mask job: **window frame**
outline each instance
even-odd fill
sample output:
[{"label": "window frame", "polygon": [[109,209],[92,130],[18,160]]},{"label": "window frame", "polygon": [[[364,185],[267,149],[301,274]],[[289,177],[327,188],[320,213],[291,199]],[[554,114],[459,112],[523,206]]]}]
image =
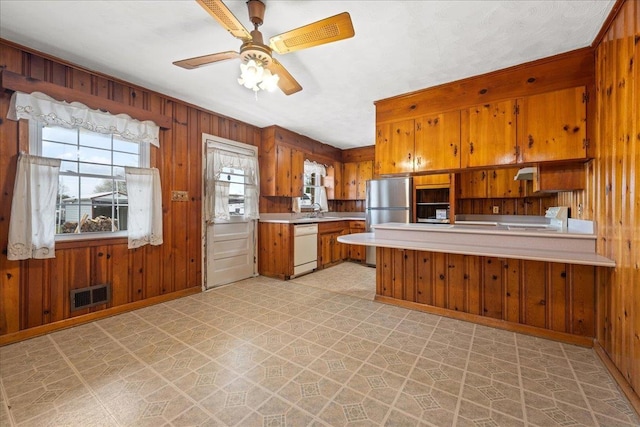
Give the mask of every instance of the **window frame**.
[{"label": "window frame", "polygon": [[[88,240],[109,239],[127,237],[127,230],[119,230],[112,232],[95,232],[55,234],[55,241],[58,242]],[[31,119],[28,120],[29,126],[29,152],[33,155],[42,156],[43,148],[43,129],[47,124]],[[140,147],[139,154],[139,161],[137,167],[146,168],[150,167],[150,143],[138,143]],[[95,176],[91,174],[78,173],[73,176],[82,177],[82,176],[94,178]],[[85,131],[103,135],[115,136],[113,134],[104,134],[85,129]],[[79,133],[80,128],[72,128]],[[113,154],[113,150],[110,148],[109,152]],[[49,126],[63,128],[62,126]],[[109,166],[113,166],[112,162]]]}]

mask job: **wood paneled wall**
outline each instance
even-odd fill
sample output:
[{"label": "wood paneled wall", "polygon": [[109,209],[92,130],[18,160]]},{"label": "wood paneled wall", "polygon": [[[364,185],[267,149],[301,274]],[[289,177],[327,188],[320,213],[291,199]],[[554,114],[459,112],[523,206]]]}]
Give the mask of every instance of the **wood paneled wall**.
[{"label": "wood paneled wall", "polygon": [[[640,392],[640,149],[640,1],[630,0],[622,4],[613,20],[596,47],[596,101],[597,105],[596,124],[597,133],[596,156],[589,170],[589,185],[584,202],[590,207],[587,212],[598,224],[598,253],[615,260],[616,268],[608,274],[602,275],[598,295],[598,320],[597,340],[613,363],[633,389],[637,398]],[[585,197],[577,193],[576,198]]]},{"label": "wood paneled wall", "polygon": [[[176,100],[26,49],[0,39],[0,68],[78,91],[169,116],[173,121],[171,129],[160,131],[160,148],[151,148],[151,165],[159,169],[162,183],[164,245],[148,246],[133,250],[127,249],[127,240],[121,238],[57,243],[56,258],[47,260],[8,261],[6,256],[10,211],[18,151],[28,151],[28,126],[25,121],[15,122],[6,119],[11,93],[7,91],[0,93],[0,241],[3,252],[0,258],[0,344],[21,331],[35,328],[44,331],[49,324],[83,316],[94,317],[96,312],[107,309],[107,311],[149,299],[170,298],[172,294],[183,294],[189,290],[198,291],[202,283],[201,218],[202,180],[202,132],[254,145],[260,143],[260,129],[255,127],[187,104]],[[112,302],[108,305],[69,312],[69,290],[106,282],[112,283]],[[171,201],[170,195],[173,190],[188,191],[189,199],[185,202]]]}]

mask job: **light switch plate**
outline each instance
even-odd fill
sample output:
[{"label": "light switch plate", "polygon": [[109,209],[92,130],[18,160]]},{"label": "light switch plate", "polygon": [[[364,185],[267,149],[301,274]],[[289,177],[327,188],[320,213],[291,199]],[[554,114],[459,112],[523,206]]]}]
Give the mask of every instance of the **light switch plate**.
[{"label": "light switch plate", "polygon": [[186,191],[172,191],[171,201],[188,201],[188,192]]}]

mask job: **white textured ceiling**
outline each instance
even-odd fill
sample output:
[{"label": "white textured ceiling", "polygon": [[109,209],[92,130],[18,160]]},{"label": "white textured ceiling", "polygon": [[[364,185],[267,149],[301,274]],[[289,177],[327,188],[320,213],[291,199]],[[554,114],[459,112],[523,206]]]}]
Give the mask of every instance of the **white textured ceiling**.
[{"label": "white textured ceiling", "polygon": [[[259,93],[257,101],[253,92],[238,85],[239,61],[233,60],[194,70],[185,70],[172,65],[173,61],[216,52],[239,49],[241,42],[230,35],[193,0],[164,1],[71,1],[0,0],[0,37],[210,110],[261,127],[276,124],[339,148],[349,148],[374,144],[375,110],[374,101],[591,45],[615,0],[527,1],[346,1],[302,0],[290,1],[268,0],[264,24],[260,29],[266,38],[343,11],[350,12],[356,34],[354,38],[276,57],[302,85],[303,91],[287,97],[280,92]],[[245,1],[224,1],[238,19],[250,30]]]}]

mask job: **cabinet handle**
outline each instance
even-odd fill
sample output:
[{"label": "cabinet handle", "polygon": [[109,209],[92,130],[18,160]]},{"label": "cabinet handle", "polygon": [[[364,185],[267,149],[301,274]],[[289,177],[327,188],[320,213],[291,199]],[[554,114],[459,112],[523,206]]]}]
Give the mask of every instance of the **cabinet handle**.
[{"label": "cabinet handle", "polygon": [[421,157],[417,157],[416,159],[417,165],[421,165]]},{"label": "cabinet handle", "polygon": [[495,180],[497,177],[497,173],[494,169],[493,174],[493,179]]},{"label": "cabinet handle", "polygon": [[408,153],[408,159],[411,160],[411,153]]},{"label": "cabinet handle", "polygon": [[483,171],[482,172],[481,180],[484,180],[486,177],[486,173],[487,172]]},{"label": "cabinet handle", "polygon": [[516,158],[516,160],[518,160],[520,156],[520,147],[516,145],[514,148],[515,152],[514,150],[514,155]]},{"label": "cabinet handle", "polygon": [[458,150],[458,146],[456,145],[458,144],[454,145],[454,147],[453,151],[454,157],[457,156]]},{"label": "cabinet handle", "polygon": [[474,152],[474,147],[473,142],[470,142],[470,154],[473,154]]},{"label": "cabinet handle", "polygon": [[532,136],[533,135],[528,135],[528,147],[531,148],[532,148],[534,144],[534,140]]}]

